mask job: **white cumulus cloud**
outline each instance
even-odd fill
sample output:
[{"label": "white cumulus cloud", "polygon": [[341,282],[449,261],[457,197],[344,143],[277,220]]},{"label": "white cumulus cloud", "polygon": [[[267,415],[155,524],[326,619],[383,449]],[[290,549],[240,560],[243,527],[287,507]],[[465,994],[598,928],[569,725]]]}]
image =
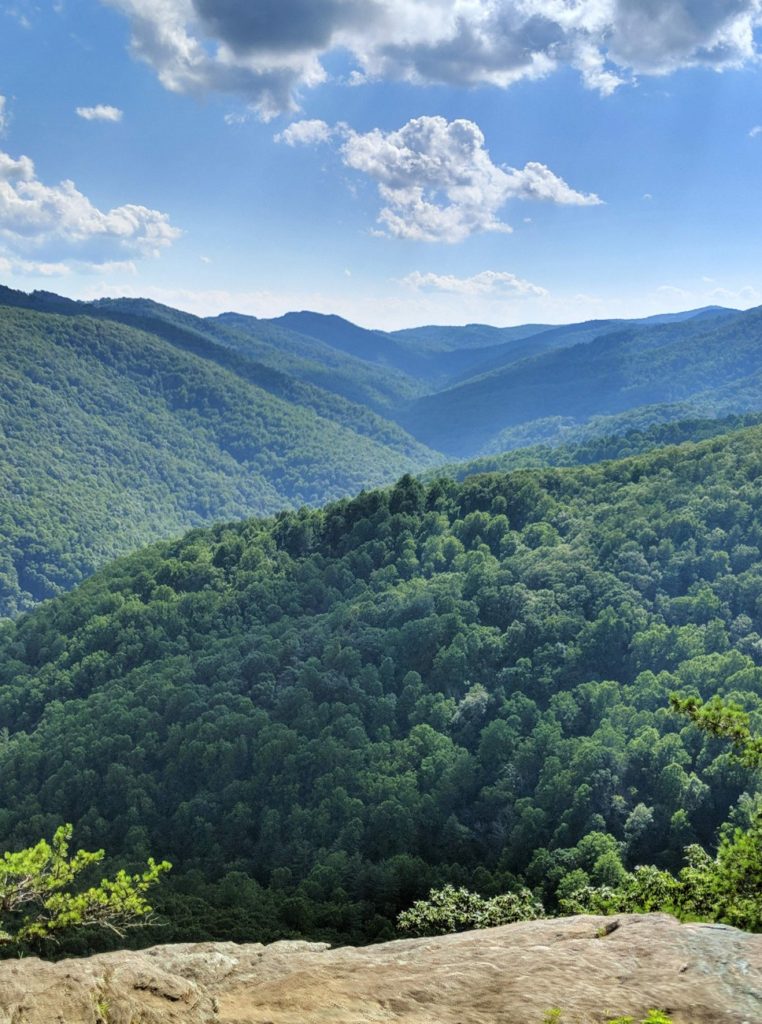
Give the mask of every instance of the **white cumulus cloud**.
[{"label": "white cumulus cloud", "polygon": [[460,277],[453,275],[440,275],[432,272],[424,273],[416,271],[402,279],[402,283],[416,290],[438,292],[469,296],[490,295],[512,297],[529,296],[544,297],[549,294],[546,289],[508,272],[488,270],[468,277]]},{"label": "white cumulus cloud", "polygon": [[602,202],[596,194],[578,192],[541,163],[529,162],[521,169],[494,165],[485,146],[484,134],[476,123],[461,118],[450,122],[442,116],[426,116],[413,119],[396,131],[386,132],[377,129],[360,134],[344,127],[340,152],[345,165],[368,176],[376,183],[382,204],[378,219],[384,232],[395,237],[432,242],[458,242],[478,232],[511,232],[511,227],[499,217],[500,211],[510,199],[545,200],[568,205],[597,205]]},{"label": "white cumulus cloud", "polygon": [[179,92],[221,92],[239,95],[265,118],[297,109],[298,92],[327,80],[323,57],[339,50],[350,54],[356,65],[345,78],[351,85],[381,78],[428,84],[511,86],[513,82],[545,76],[564,65],[576,69],[587,86],[607,95],[637,75],[664,75],[681,68],[701,65],[718,69],[742,66],[757,59],[754,30],[762,24],[762,0],[101,0],[130,19],[132,54],[152,66],[166,88]]},{"label": "white cumulus cloud", "polygon": [[69,179],[51,186],[38,179],[33,161],[27,156],[15,158],[0,150],[0,242],[8,254],[26,258],[44,252],[44,262],[52,266],[63,260],[70,259],[99,264],[132,256],[155,256],[174,242],[182,233],[171,224],[167,214],[135,204],[127,204],[105,211],[98,209]]},{"label": "white cumulus cloud", "polygon": [[123,116],[123,111],[115,106],[100,104],[94,106],[88,107],[80,106],[76,108],[76,114],[81,118],[90,121],[120,122]]},{"label": "white cumulus cloud", "polygon": [[4,133],[7,127],[8,121],[7,101],[5,96],[0,95],[0,136]]},{"label": "white cumulus cloud", "polygon": [[311,145],[329,141],[334,131],[325,121],[316,119],[305,119],[293,122],[273,137],[276,142],[282,142],[290,146],[303,145]]}]

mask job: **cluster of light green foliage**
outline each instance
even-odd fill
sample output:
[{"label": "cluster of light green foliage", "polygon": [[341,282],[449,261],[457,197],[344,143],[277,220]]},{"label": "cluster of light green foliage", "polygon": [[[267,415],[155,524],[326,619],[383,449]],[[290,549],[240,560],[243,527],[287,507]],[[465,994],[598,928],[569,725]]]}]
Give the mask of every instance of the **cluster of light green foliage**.
[{"label": "cluster of light green foliage", "polygon": [[[570,871],[559,883],[559,911],[563,914],[593,914],[669,912],[682,918],[723,922],[752,931],[762,931],[762,801],[758,801],[748,829],[725,828],[715,858],[695,843],[685,849],[686,864],[676,875],[651,865],[637,866],[630,874],[623,870],[610,849],[608,853],[615,881],[595,887],[584,883],[587,877],[583,871]],[[533,904],[533,895],[527,890],[488,900],[466,890],[447,886],[440,890],[432,890],[427,901],[419,901],[398,917],[398,928],[420,934],[437,934],[468,928],[482,928],[531,917],[530,907],[536,909],[534,916],[542,916],[542,905]],[[737,759],[752,770],[762,768],[762,738],[751,733],[748,713],[716,696],[705,704],[696,697],[671,696],[672,710],[687,717],[704,732],[731,741]]]},{"label": "cluster of light green foliage", "polygon": [[447,885],[440,889],[431,889],[428,899],[416,901],[410,908],[399,915],[397,924],[400,931],[422,936],[449,933],[473,929],[485,928],[522,921],[534,920],[544,916],[543,906],[527,888],[485,899],[463,887]]},{"label": "cluster of light green foliage", "polygon": [[122,938],[127,929],[149,921],[152,911],[145,894],[172,865],[165,861],[158,863],[151,858],[144,871],[134,874],[119,870],[112,879],[103,879],[96,885],[80,889],[77,884],[81,875],[104,859],[104,850],[91,852],[80,850],[70,856],[69,847],[74,828],[69,824],[57,828],[51,843],[43,839],[32,847],[16,852],[5,852],[0,859],[0,944],[19,946],[35,944],[72,929],[89,928],[108,929]]},{"label": "cluster of light green foliage", "polygon": [[671,695],[671,707],[678,713],[684,715],[703,731],[717,737],[730,741],[734,749],[735,756],[746,766],[752,769],[762,769],[762,735],[754,735],[750,727],[750,715],[740,707],[728,702],[717,696],[705,703],[695,696],[682,698],[678,695]]},{"label": "cluster of light green foliage", "polygon": [[751,931],[762,931],[762,819],[758,817],[749,829],[737,830],[731,838],[723,837],[716,857],[712,857],[698,845],[691,845],[685,850],[686,865],[676,875],[652,866],[638,866],[615,887],[583,887],[560,899],[560,911],[570,913],[669,912],[683,918],[727,923]]},{"label": "cluster of light green foliage", "polygon": [[[606,1024],[672,1024],[672,1018],[663,1012],[655,1009],[649,1011],[645,1017],[639,1022],[633,1016],[620,1016],[610,1019]],[[543,1024],[563,1024],[563,1013],[559,1008],[555,1008],[548,1011],[544,1016]]]}]

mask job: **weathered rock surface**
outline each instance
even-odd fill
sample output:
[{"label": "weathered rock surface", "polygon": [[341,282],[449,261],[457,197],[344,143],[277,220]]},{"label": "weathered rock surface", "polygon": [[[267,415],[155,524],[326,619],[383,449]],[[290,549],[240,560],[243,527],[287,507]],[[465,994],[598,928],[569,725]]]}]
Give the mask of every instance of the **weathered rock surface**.
[{"label": "weathered rock surface", "polygon": [[752,936],[724,926],[680,924],[667,915],[621,915],[615,918],[581,917],[525,923],[438,938],[399,941],[363,948],[330,949],[322,944],[283,941],[271,945],[222,943],[166,945],[138,952],[125,951],[52,964],[34,958],[0,962],[0,1024],[388,1024],[540,1024],[548,1008],[563,1007],[563,1024],[597,1024],[618,1014],[645,1015],[650,1008],[666,1010],[677,1024],[762,1024],[762,935]]}]

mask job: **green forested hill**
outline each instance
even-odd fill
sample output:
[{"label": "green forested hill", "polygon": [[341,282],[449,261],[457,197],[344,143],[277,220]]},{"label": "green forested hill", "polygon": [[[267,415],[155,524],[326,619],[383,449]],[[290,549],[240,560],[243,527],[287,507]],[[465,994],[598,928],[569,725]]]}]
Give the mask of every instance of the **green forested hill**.
[{"label": "green forested hill", "polygon": [[422,351],[439,352],[455,351],[467,349],[486,350],[494,349],[509,342],[522,340],[549,330],[551,325],[535,324],[528,324],[515,327],[503,328],[485,324],[468,324],[463,326],[435,325],[403,329],[391,332],[391,336],[402,342],[416,347]]},{"label": "green forested hill", "polygon": [[389,334],[360,327],[339,316],[306,311],[290,312],[269,322],[274,325],[295,331],[305,336],[325,342],[342,351],[372,363],[388,364],[406,370],[416,366],[415,353],[402,346]]},{"label": "green forested hill", "polygon": [[741,312],[716,307],[632,320],[595,321],[551,327],[536,324],[502,329],[470,324],[464,327],[427,327],[389,333],[361,328],[339,317],[303,312],[267,321],[231,313],[204,319],[143,299],[104,299],[85,304],[42,291],[27,294],[0,287],[0,302],[36,310],[109,319],[156,334],[176,347],[210,360],[275,395],[418,457],[433,458],[426,445],[465,458],[544,442],[559,443],[571,432],[610,435],[661,423],[755,411],[762,408],[762,320],[759,309]]},{"label": "green forested hill", "polygon": [[220,343],[243,353],[263,363],[275,366],[299,378],[340,394],[354,402],[361,402],[386,415],[401,403],[423,392],[423,383],[399,370],[360,358],[317,338],[301,335],[274,322],[234,313],[227,313],[203,322]]},{"label": "green forested hill", "polygon": [[562,443],[526,445],[464,462],[439,465],[421,474],[421,478],[429,483],[438,478],[451,478],[459,482],[477,474],[511,471],[517,469],[585,465],[643,454],[665,446],[680,444],[687,441],[699,441],[762,423],[762,412],[711,419],[704,418],[659,422],[617,433],[611,423],[606,424],[609,430],[601,431],[601,424],[595,421],[585,427],[567,428],[565,432],[570,439]]},{"label": "green forested hill", "polygon": [[757,309],[734,315],[722,314],[656,325],[626,324],[571,346],[560,347],[489,372],[417,400],[399,419],[419,439],[456,456],[467,457],[478,451],[511,447],[505,431],[558,417],[579,425],[595,417],[631,414],[650,406],[661,405],[664,420],[711,414],[716,404],[724,414],[756,410],[762,405],[762,311]]},{"label": "green forested hill", "polygon": [[[599,320],[544,328],[538,332],[513,334],[514,329],[504,329],[504,333],[512,339],[498,346],[482,350],[478,359],[473,358],[459,370],[453,360],[453,371],[449,377],[450,386],[454,387],[475,377],[503,370],[519,361],[576,346],[583,346],[596,339],[630,329],[640,331],[668,323],[686,323],[686,330],[692,331],[700,327],[706,319],[721,321],[735,317],[739,311],[711,307],[706,310],[700,310],[674,315],[664,314],[638,320]],[[457,351],[446,356],[456,360],[461,353]]]},{"label": "green forested hill", "polygon": [[304,345],[310,345],[310,339],[291,335],[287,331],[271,327],[267,322],[254,321],[256,330],[240,331],[146,299],[103,299],[92,302],[75,301],[47,292],[23,293],[0,286],[0,305],[77,317],[84,316],[123,324],[156,336],[184,353],[195,355],[288,402],[311,409],[318,414],[417,458],[430,459],[433,453],[418,443],[397,424],[373,410],[412,393],[415,386],[402,375],[389,375],[382,369],[345,356],[339,361],[324,358],[325,353],[315,353],[313,341],[311,359],[304,358]]},{"label": "green forested hill", "polygon": [[167,338],[166,324],[150,333],[107,320],[0,307],[0,619],[74,585],[110,558],[162,536],[174,535],[193,525],[323,501],[394,479],[405,470],[425,465],[434,456],[390,422],[338,396],[248,362],[228,363],[228,352],[186,329]]},{"label": "green forested hill", "polygon": [[[440,449],[465,458],[495,453],[477,469],[592,461],[705,435],[697,420],[762,409],[762,319],[758,311],[704,310],[640,321],[602,321],[560,326],[422,328],[390,334],[362,329],[340,318],[304,312],[270,321],[230,314],[205,319],[144,299],[106,299],[82,303],[42,291],[29,294],[0,288],[0,619],[78,583],[109,558],[191,526],[343,496],[441,463]],[[677,420],[685,427],[651,442],[649,432]],[[485,365],[499,368],[457,384],[457,379]],[[578,447],[577,456],[552,452],[560,441]],[[624,436],[641,439],[616,447]]]},{"label": "green forested hill", "polygon": [[752,712],[759,728],[762,703],[762,428],[752,427],[702,442],[593,466],[528,470],[420,484],[413,479],[325,507],[192,532],[181,541],[159,544],[112,564],[81,587],[0,629],[0,828],[9,845],[22,846],[71,819],[83,845],[110,849],[124,863],[154,853],[176,864],[162,906],[169,919],[161,941],[212,935],[247,939],[299,934],[343,940],[389,936],[394,915],[434,884],[452,880],[487,894],[506,890],[521,876],[552,906],[565,877],[615,883],[623,862],[676,865],[688,841],[711,847],[723,820],[745,822],[756,781],[715,741],[667,710],[668,693],[728,696]]},{"label": "green forested hill", "polygon": [[[365,375],[355,365],[335,367],[339,372],[331,374],[330,361],[326,361],[319,382],[314,382],[319,356],[309,361],[288,359],[289,350],[294,348],[295,339],[286,338],[281,330],[272,338],[272,329],[267,327],[258,345],[252,346],[244,333],[224,329],[193,315],[143,299],[103,299],[93,303],[75,304],[75,315],[89,315],[127,325],[157,336],[183,352],[196,355],[229,371],[243,380],[289,403],[311,409],[319,415],[416,458],[430,459],[433,455],[394,422],[373,410],[383,404],[381,387],[385,381],[388,393],[394,394],[394,384],[376,368],[376,378]],[[354,380],[357,393],[352,400],[345,395],[349,380]],[[403,377],[397,398],[410,392]],[[359,360],[354,360],[362,369],[365,365]]]}]

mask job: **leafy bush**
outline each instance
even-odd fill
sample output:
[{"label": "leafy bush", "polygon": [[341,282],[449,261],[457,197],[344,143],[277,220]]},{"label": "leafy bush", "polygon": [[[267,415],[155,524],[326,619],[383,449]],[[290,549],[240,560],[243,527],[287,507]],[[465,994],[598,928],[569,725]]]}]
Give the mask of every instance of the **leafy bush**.
[{"label": "leafy bush", "polygon": [[489,898],[485,898],[464,888],[447,885],[440,889],[431,889],[428,899],[415,902],[412,907],[399,915],[397,921],[399,930],[422,936],[449,933],[472,929],[482,929],[515,922],[537,919],[544,916],[542,905],[535,899],[530,891],[526,889]]}]

